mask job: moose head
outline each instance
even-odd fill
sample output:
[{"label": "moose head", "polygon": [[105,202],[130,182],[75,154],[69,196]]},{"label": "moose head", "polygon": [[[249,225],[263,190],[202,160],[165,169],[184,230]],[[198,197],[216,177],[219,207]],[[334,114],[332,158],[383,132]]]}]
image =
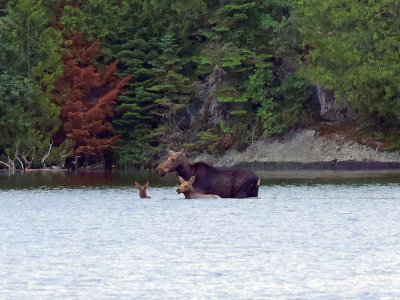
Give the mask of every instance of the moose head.
[{"label": "moose head", "polygon": [[182,149],[181,151],[175,152],[171,150],[167,151],[169,156],[165,162],[161,163],[156,169],[156,173],[157,171],[158,175],[163,176],[167,173],[168,173],[188,164],[187,158],[185,156]]},{"label": "moose head", "polygon": [[179,175],[179,179],[181,183],[182,184],[178,187],[177,192],[178,194],[183,193],[185,193],[190,192],[188,193],[194,192],[193,185],[193,184],[195,180],[195,176],[193,176],[188,180],[190,181],[186,181],[180,176]]},{"label": "moose head", "polygon": [[144,186],[143,184],[143,186],[139,184],[139,183],[135,181],[135,185],[139,192],[140,199],[141,198],[150,198],[147,194],[147,190],[149,187],[149,182],[148,180]]}]

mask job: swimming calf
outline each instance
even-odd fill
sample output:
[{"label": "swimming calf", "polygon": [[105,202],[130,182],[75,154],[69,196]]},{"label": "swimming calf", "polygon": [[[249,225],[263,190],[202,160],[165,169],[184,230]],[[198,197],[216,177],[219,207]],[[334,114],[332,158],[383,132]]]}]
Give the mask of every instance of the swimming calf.
[{"label": "swimming calf", "polygon": [[149,182],[148,180],[144,186],[143,184],[143,186],[139,184],[139,183],[135,181],[136,188],[138,189],[140,198],[152,198],[147,195],[147,190],[149,187]]},{"label": "swimming calf", "polygon": [[221,198],[220,196],[213,194],[206,194],[195,192],[194,191],[193,187],[193,183],[195,180],[195,176],[193,176],[188,180],[190,181],[186,181],[181,177],[179,175],[179,179],[181,183],[182,184],[178,187],[177,192],[178,194],[183,193],[185,197],[185,199],[189,199],[208,198]]}]

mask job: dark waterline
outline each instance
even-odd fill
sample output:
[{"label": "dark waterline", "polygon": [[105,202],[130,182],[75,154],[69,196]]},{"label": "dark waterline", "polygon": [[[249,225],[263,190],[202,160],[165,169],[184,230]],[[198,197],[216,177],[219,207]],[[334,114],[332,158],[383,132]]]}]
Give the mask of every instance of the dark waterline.
[{"label": "dark waterline", "polygon": [[155,172],[149,171],[112,172],[96,172],[92,171],[88,172],[80,171],[81,172],[59,171],[34,171],[25,173],[21,172],[12,173],[0,172],[0,189],[26,189],[49,188],[78,188],[83,187],[104,188],[115,187],[134,186],[134,182],[137,181],[142,184],[147,181],[151,181],[151,186],[156,187],[173,185],[177,180],[173,174],[169,174],[161,179]]},{"label": "dark waterline", "polygon": [[[133,187],[135,180],[142,184],[149,180],[151,187],[173,186],[178,185],[178,179],[175,173],[170,173],[162,177],[158,176],[154,170],[145,171],[141,170],[132,170],[127,172],[121,171],[106,172],[82,171],[78,172],[62,171],[36,171],[24,173],[20,172],[11,173],[7,172],[0,172],[0,189],[4,190],[11,189],[64,188],[76,188],[85,187],[90,188],[129,187]],[[307,185],[322,184],[349,185],[372,184],[383,184],[400,183],[400,174],[395,172],[381,171],[272,171],[268,172],[264,171],[256,172],[261,179],[261,185]]]}]

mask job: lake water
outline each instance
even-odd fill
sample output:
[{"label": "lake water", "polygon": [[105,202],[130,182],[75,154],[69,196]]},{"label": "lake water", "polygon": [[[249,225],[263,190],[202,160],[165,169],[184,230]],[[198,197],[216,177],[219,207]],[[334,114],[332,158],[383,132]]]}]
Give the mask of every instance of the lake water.
[{"label": "lake water", "polygon": [[[153,173],[111,174],[51,174],[37,173],[33,174],[0,175],[0,299],[285,299],[400,299],[400,177],[321,179],[262,180],[259,199],[202,199],[186,200],[175,192],[178,180],[173,175],[160,181]],[[133,185],[134,180],[144,182],[148,177],[151,183],[149,193],[152,199],[140,199]]]}]

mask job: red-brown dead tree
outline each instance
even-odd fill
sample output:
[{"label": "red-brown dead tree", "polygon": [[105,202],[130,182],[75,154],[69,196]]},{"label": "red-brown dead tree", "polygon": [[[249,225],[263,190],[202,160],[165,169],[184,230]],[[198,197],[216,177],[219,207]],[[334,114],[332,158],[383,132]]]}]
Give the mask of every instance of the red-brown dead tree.
[{"label": "red-brown dead tree", "polygon": [[130,79],[129,76],[119,80],[114,76],[117,69],[118,60],[100,71],[95,69],[94,64],[95,59],[99,54],[100,43],[98,41],[92,42],[88,42],[84,40],[81,34],[75,34],[70,39],[71,41],[70,46],[66,47],[62,57],[64,66],[63,74],[55,83],[53,102],[60,105],[63,124],[62,128],[54,138],[56,146],[66,142],[73,145],[74,151],[72,156],[92,157],[101,158],[105,150],[112,148],[118,137],[115,133],[111,121],[118,96],[122,92],[123,88]]}]

